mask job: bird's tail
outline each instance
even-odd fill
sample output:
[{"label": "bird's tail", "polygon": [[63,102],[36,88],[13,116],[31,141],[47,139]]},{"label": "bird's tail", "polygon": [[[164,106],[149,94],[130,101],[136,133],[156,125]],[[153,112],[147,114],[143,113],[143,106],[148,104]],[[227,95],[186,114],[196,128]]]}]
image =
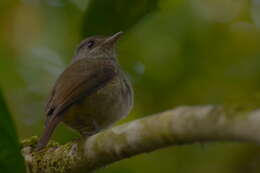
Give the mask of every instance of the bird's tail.
[{"label": "bird's tail", "polygon": [[53,115],[46,125],[44,131],[44,132],[39,141],[38,142],[37,146],[36,146],[35,150],[38,151],[45,147],[47,145],[50,138],[56,127],[62,119],[62,116],[60,115]]}]

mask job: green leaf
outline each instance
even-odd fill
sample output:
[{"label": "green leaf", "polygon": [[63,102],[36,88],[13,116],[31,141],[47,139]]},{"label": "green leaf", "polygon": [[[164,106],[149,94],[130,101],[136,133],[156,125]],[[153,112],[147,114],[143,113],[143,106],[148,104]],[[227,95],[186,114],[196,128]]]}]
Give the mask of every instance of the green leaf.
[{"label": "green leaf", "polygon": [[1,136],[0,145],[0,172],[3,173],[25,173],[25,168],[23,158],[20,152],[18,141],[15,131],[14,125],[13,125],[11,117],[6,105],[2,94],[0,90],[0,138]]},{"label": "green leaf", "polygon": [[130,0],[126,1],[120,0],[92,0],[89,4],[85,14],[84,20],[83,31],[83,35],[86,36],[98,34],[109,34],[114,33],[120,31],[125,31],[129,29],[141,19],[149,13],[153,11],[157,8],[158,0]]}]

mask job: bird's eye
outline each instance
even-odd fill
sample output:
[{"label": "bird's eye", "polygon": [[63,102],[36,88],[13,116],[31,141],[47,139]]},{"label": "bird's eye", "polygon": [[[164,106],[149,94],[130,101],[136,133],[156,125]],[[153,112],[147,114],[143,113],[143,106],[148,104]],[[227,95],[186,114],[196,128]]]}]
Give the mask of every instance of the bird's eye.
[{"label": "bird's eye", "polygon": [[92,40],[91,40],[87,42],[87,46],[88,48],[92,48],[94,45],[96,43]]}]

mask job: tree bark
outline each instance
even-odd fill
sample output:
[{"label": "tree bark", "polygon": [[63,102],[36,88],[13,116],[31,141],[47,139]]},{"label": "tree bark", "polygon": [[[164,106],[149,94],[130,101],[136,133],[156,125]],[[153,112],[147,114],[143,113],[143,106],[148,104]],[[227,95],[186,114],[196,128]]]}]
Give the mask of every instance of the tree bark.
[{"label": "tree bark", "polygon": [[33,149],[37,141],[36,137],[24,140],[22,151],[28,168],[28,172],[33,173],[68,173],[73,172],[78,173],[89,172],[102,167],[106,165],[141,153],[148,152],[168,146],[173,145],[190,144],[196,142],[229,141],[249,142],[260,143],[260,110],[248,111],[242,109],[238,107],[235,109],[227,109],[221,106],[211,105],[203,106],[184,106],[180,107],[140,119],[118,126],[105,130],[84,140],[72,141],[64,145],[59,145],[52,143],[39,152],[34,152]]}]

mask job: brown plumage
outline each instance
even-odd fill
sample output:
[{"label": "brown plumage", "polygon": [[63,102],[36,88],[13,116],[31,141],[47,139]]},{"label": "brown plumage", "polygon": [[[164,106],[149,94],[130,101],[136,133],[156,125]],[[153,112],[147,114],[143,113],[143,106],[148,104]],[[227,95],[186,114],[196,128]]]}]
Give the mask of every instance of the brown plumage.
[{"label": "brown plumage", "polygon": [[41,150],[48,142],[56,126],[62,121],[70,127],[78,131],[82,136],[89,136],[109,126],[122,117],[127,115],[132,105],[132,88],[123,72],[120,68],[117,63],[115,51],[115,43],[122,33],[120,32],[110,37],[102,37],[98,36],[88,38],[81,43],[78,48],[72,62],[58,78],[54,86],[45,108],[46,120],[44,133],[39,142],[35,150]]}]

